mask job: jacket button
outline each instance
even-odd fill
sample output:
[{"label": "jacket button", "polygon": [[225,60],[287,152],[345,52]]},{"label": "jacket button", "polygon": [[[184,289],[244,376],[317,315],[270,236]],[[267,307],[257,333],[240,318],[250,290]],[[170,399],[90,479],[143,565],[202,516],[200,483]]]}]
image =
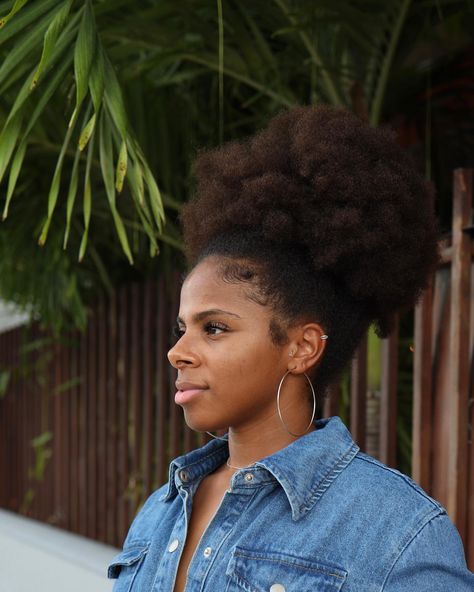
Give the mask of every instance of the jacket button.
[{"label": "jacket button", "polygon": [[245,478],[246,481],[249,482],[253,480],[253,475],[249,473],[247,473],[244,478]]},{"label": "jacket button", "polygon": [[168,548],[168,551],[171,553],[175,551],[178,547],[179,545],[179,541],[178,539],[174,539],[170,544]]},{"label": "jacket button", "polygon": [[212,547],[206,547],[203,553],[203,554],[206,558],[210,556],[212,552]]},{"label": "jacket button", "polygon": [[285,588],[282,584],[276,583],[270,587],[270,592],[285,592],[286,589]]},{"label": "jacket button", "polygon": [[183,470],[182,469],[179,473],[179,478],[180,476],[181,481],[186,482],[188,481],[189,477],[187,472]]}]

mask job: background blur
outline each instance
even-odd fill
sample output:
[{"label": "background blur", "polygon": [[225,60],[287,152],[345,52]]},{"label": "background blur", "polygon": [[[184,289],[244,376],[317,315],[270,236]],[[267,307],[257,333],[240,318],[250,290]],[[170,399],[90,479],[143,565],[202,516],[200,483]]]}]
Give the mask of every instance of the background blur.
[{"label": "background blur", "polygon": [[187,429],[172,398],[173,376],[165,358],[178,305],[179,277],[185,268],[178,217],[181,205],[193,192],[191,163],[198,150],[252,134],[280,110],[296,104],[328,103],[349,108],[375,126],[389,124],[436,188],[436,207],[443,236],[443,262],[416,311],[405,311],[389,339],[380,340],[370,331],[345,376],[318,410],[319,416],[340,414],[362,449],[411,475],[447,507],[463,538],[470,567],[474,570],[474,471],[472,383],[474,319],[471,282],[474,77],[474,3],[469,0],[328,0],[185,0],[94,0],[0,1],[0,208],[3,214],[0,233],[0,467],[0,519],[0,545],[3,524],[10,534],[37,523],[20,520],[18,529],[5,526],[14,513],[120,548],[132,518],[151,491],[166,481],[169,459],[205,442],[206,438]]}]

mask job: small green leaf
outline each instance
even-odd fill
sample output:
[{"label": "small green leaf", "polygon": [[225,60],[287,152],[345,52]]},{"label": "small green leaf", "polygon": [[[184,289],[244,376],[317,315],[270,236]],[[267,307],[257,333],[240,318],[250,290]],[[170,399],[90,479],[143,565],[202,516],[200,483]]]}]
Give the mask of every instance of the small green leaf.
[{"label": "small green leaf", "polygon": [[24,5],[29,1],[27,0],[15,0],[14,4],[12,8],[8,14],[3,17],[0,17],[0,28],[1,28],[6,25],[9,20],[18,12],[19,12]]},{"label": "small green leaf", "polygon": [[94,149],[94,132],[93,132],[89,143],[87,157],[84,184],[83,209],[84,229],[79,252],[79,263],[83,260],[87,246],[88,236],[91,214],[92,200],[92,196],[90,175],[93,151]]},{"label": "small green leaf", "polygon": [[0,135],[0,183],[7,168],[12,155],[21,130],[22,114],[19,113],[5,125]]},{"label": "small green leaf", "polygon": [[57,0],[41,0],[41,2],[36,2],[22,10],[20,14],[16,16],[14,20],[9,23],[8,27],[2,28],[0,26],[0,46],[27,27],[28,27],[33,23],[37,23],[40,17],[47,12],[57,3]]},{"label": "small green leaf", "polygon": [[87,145],[95,127],[96,117],[96,113],[94,113],[82,131],[78,142],[79,150],[82,152]]},{"label": "small green leaf", "polygon": [[133,258],[129,244],[128,238],[121,218],[115,206],[112,210],[112,214],[117,232],[122,248],[126,255],[128,260],[131,265],[133,264]]},{"label": "small green leaf", "polygon": [[18,178],[24,158],[27,146],[27,142],[23,140],[20,145],[16,153],[12,163],[10,173],[8,186],[7,191],[6,201],[3,213],[3,220],[7,219],[9,206]]},{"label": "small green leaf", "polygon": [[133,259],[127,235],[121,218],[116,208],[113,159],[112,136],[110,126],[107,121],[107,114],[102,110],[100,121],[100,140],[99,149],[101,169],[107,196],[117,232],[122,248],[131,264],[133,264]]},{"label": "small green leaf", "polygon": [[6,395],[10,381],[11,375],[11,371],[9,370],[3,370],[1,371],[0,372],[0,399],[4,397]]},{"label": "small green leaf", "polygon": [[118,159],[116,173],[116,179],[115,186],[118,193],[122,192],[124,180],[127,172],[127,160],[128,162],[126,141],[123,139],[121,146]]},{"label": "small green leaf", "polygon": [[33,71],[25,81],[22,87],[17,95],[14,103],[9,113],[5,123],[4,130],[11,121],[17,114],[24,105],[30,94],[30,86],[33,75]]},{"label": "small green leaf", "polygon": [[64,57],[57,69],[55,69],[54,76],[52,76],[46,86],[42,87],[43,93],[37,102],[34,110],[31,116],[29,117],[24,134],[24,138],[26,138],[33,128],[44,109],[66,75],[66,72],[69,68],[72,61],[72,54]]},{"label": "small green leaf", "polygon": [[93,10],[90,0],[86,1],[75,47],[74,60],[74,66],[76,89],[76,104],[70,124],[71,127],[78,115],[80,107],[87,93],[90,72],[96,51],[97,35]]},{"label": "small green leaf", "polygon": [[37,448],[45,446],[48,442],[52,440],[53,436],[52,432],[48,431],[46,431],[31,440],[31,444],[33,448]]},{"label": "small green leaf", "polygon": [[160,232],[165,219],[164,208],[159,189],[154,177],[146,163],[144,165],[144,174],[150,198],[150,203],[156,226]]},{"label": "small green leaf", "polygon": [[103,51],[101,47],[98,47],[95,60],[93,62],[91,68],[89,80],[89,87],[96,114],[99,112],[102,103],[104,91],[104,62]]},{"label": "small green leaf", "polygon": [[35,27],[31,29],[26,37],[20,43],[16,43],[8,52],[2,62],[0,69],[0,82],[6,80],[9,74],[14,71],[27,59],[30,54],[38,52],[41,45],[41,41],[49,21],[48,14],[42,20],[35,24]]},{"label": "small green leaf", "polygon": [[81,154],[79,148],[76,152],[72,170],[70,184],[67,199],[66,226],[65,234],[63,244],[63,249],[66,249],[69,238],[72,214],[73,209],[78,187],[78,182],[79,162]]},{"label": "small green leaf", "polygon": [[127,117],[121,90],[115,71],[107,56],[104,54],[105,79],[107,80],[107,84],[105,88],[105,98],[110,115],[122,138],[127,137]]},{"label": "small green leaf", "polygon": [[48,217],[42,229],[38,242],[41,246],[45,244],[49,228],[57,201],[59,192],[62,169],[64,159],[72,134],[74,127],[69,127],[62,145],[56,166],[48,198]]},{"label": "small green leaf", "polygon": [[37,68],[31,84],[32,88],[36,86],[43,71],[47,65],[53,53],[54,48],[59,35],[62,32],[71,8],[73,0],[67,0],[60,8],[51,22],[47,30],[44,38],[43,49],[39,64]]},{"label": "small green leaf", "polygon": [[108,200],[111,207],[115,207],[115,195],[114,174],[113,157],[112,134],[106,113],[102,110],[100,120],[100,132],[99,151],[102,174]]}]

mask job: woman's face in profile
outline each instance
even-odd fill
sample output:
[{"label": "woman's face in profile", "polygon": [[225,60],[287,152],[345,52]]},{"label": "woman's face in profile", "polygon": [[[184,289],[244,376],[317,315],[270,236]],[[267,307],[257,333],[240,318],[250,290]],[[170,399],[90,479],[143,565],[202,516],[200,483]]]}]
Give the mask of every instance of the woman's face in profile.
[{"label": "woman's face in profile", "polygon": [[169,361],[178,370],[176,403],[183,407],[186,423],[193,429],[200,431],[213,431],[230,427],[237,430],[256,425],[276,414],[275,394],[280,380],[287,369],[288,357],[288,346],[277,346],[272,342],[269,329],[273,311],[248,299],[245,293],[246,284],[225,282],[218,274],[218,258],[209,257],[197,265],[187,278],[182,286],[178,324],[178,341],[168,354]]}]

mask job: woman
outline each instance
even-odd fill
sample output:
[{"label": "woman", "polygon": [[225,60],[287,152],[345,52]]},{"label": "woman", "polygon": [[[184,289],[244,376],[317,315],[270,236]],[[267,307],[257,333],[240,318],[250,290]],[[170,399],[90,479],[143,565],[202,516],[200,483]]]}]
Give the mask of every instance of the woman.
[{"label": "woman", "polygon": [[183,283],[177,329],[178,340],[167,356],[177,373],[175,402],[183,408],[187,425],[199,431],[227,430],[227,434],[171,462],[168,482],[149,498],[131,526],[122,553],[110,564],[109,577],[118,578],[115,591],[191,592],[415,592],[474,591],[474,575],[467,569],[459,536],[442,507],[407,477],[362,453],[338,417],[314,422],[316,400],[346,367],[367,327],[373,322],[381,335],[387,334],[394,312],[413,304],[437,264],[436,231],[428,187],[387,132],[370,128],[350,113],[326,107],[299,107],[275,117],[266,129],[246,142],[229,144],[197,158],[197,194],[183,211],[184,236],[192,269]]}]

